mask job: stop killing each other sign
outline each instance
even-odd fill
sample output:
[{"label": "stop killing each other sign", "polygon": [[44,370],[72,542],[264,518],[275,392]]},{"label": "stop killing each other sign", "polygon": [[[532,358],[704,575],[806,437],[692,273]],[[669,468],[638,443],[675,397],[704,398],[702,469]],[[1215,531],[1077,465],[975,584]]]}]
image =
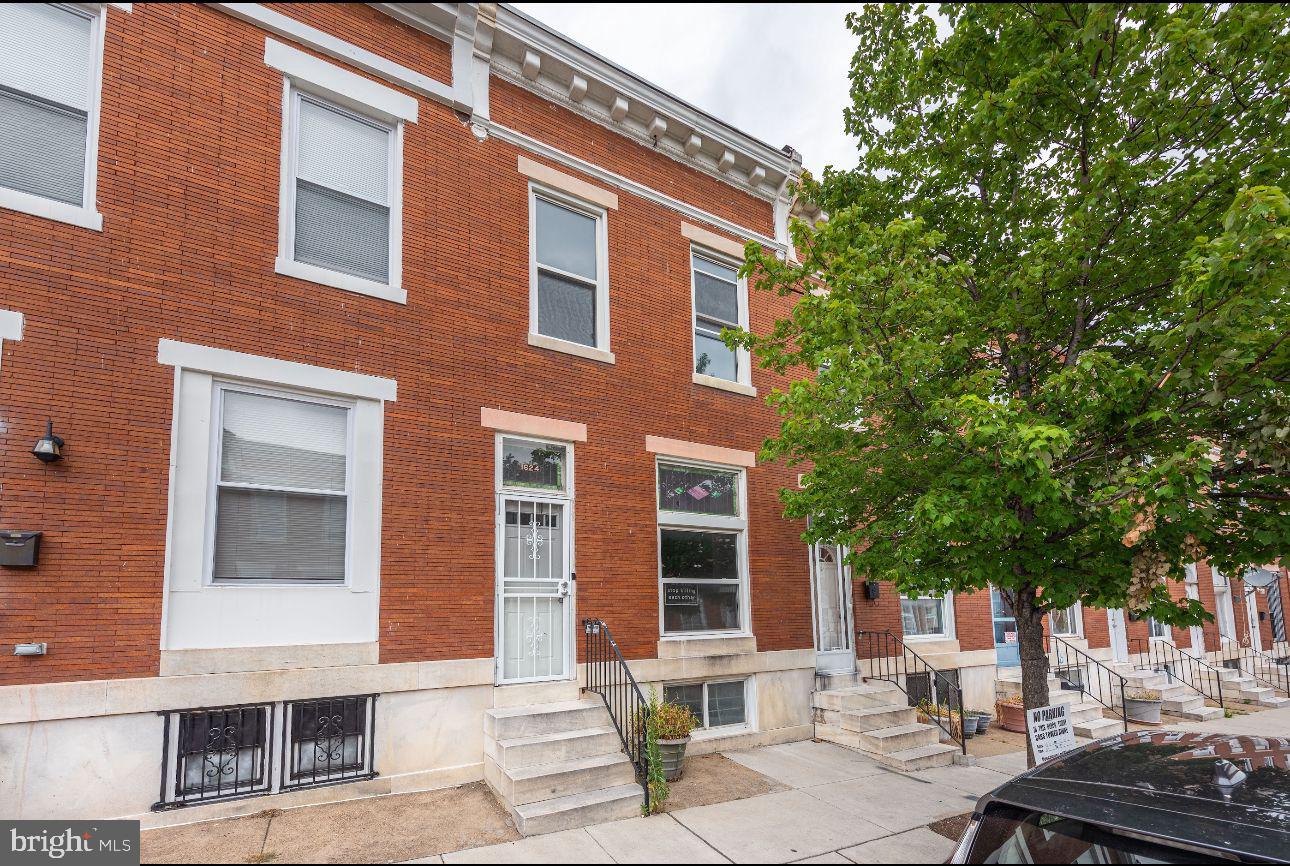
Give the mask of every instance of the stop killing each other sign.
[{"label": "stop killing each other sign", "polygon": [[1042,763],[1078,748],[1069,714],[1069,705],[1063,703],[1027,711],[1027,727],[1036,762]]}]

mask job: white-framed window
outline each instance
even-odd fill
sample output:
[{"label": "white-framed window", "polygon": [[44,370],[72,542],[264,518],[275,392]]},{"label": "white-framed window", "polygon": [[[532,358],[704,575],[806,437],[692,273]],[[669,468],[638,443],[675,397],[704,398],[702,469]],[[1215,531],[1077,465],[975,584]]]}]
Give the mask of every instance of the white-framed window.
[{"label": "white-framed window", "polygon": [[1082,610],[1081,603],[1077,602],[1068,607],[1050,612],[1050,630],[1053,635],[1065,637],[1082,636]]},{"label": "white-framed window", "polygon": [[664,684],[663,695],[665,701],[689,708],[699,721],[698,730],[705,730],[744,727],[750,724],[748,679],[734,680]]},{"label": "white-framed window", "polygon": [[96,176],[104,36],[105,8],[99,5],[28,3],[6,4],[0,18],[0,148],[0,206],[94,230],[102,229],[102,218],[96,208]]},{"label": "white-framed window", "polygon": [[723,330],[746,329],[748,324],[747,282],[738,275],[739,262],[696,245],[691,245],[691,272],[693,317],[694,371],[696,376],[747,385],[751,382],[750,358],[746,349],[730,350],[719,337]]},{"label": "white-framed window", "polygon": [[572,460],[571,447],[566,443],[511,434],[498,434],[497,483],[499,490],[542,493],[550,495],[571,495],[570,473]]},{"label": "white-framed window", "polygon": [[1154,639],[1165,639],[1172,638],[1172,634],[1171,627],[1167,624],[1157,621],[1155,618],[1148,616],[1147,619],[1149,638]]},{"label": "white-framed window", "polygon": [[713,633],[744,633],[748,631],[747,551],[744,472],[739,469],[660,458],[656,464],[662,633],[665,637]]},{"label": "white-framed window", "polygon": [[279,235],[277,273],[404,304],[407,292],[402,288],[402,143],[405,124],[417,119],[416,99],[271,39],[266,40],[265,64],[284,72]]},{"label": "white-framed window", "polygon": [[311,395],[218,382],[215,388],[211,500],[209,582],[217,584],[255,583],[345,583],[347,575],[353,448],[352,421],[353,404]]},{"label": "white-framed window", "polygon": [[901,613],[903,634],[906,639],[929,638],[950,638],[954,637],[953,606],[952,594],[941,595],[923,595],[915,596],[901,595]]},{"label": "white-framed window", "polygon": [[530,229],[530,344],[610,362],[608,268],[607,217],[605,209],[531,181],[529,188]]},{"label": "white-framed window", "polygon": [[397,384],[390,379],[163,339],[158,346],[158,362],[176,368],[161,650],[214,650],[265,646],[376,644],[379,626],[384,415],[384,404],[397,398]]}]

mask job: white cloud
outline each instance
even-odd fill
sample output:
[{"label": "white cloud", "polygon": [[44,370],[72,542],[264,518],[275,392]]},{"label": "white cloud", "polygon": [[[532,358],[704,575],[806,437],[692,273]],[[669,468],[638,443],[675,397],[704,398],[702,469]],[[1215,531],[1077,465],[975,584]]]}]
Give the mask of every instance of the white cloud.
[{"label": "white cloud", "polygon": [[857,159],[856,142],[843,132],[842,110],[849,102],[848,70],[857,42],[844,25],[844,15],[858,4],[590,4],[524,3],[515,5],[529,15],[636,74],[730,124],[774,146],[789,144],[802,153],[806,166],[817,173],[826,165],[853,168]]}]

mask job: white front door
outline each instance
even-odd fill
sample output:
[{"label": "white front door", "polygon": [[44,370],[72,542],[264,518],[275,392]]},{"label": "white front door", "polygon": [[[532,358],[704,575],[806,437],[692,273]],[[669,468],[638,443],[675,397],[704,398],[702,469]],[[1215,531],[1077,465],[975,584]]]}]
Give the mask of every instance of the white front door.
[{"label": "white front door", "polygon": [[1218,650],[1222,649],[1224,643],[1237,641],[1232,599],[1230,586],[1226,576],[1214,569],[1215,617],[1220,638]]},{"label": "white front door", "polygon": [[1260,626],[1257,609],[1257,589],[1252,588],[1246,591],[1244,597],[1249,629],[1250,646],[1255,650],[1262,651]]},{"label": "white front door", "polygon": [[498,519],[498,683],[506,683],[566,679],[570,678],[573,634],[571,623],[573,582],[570,567],[569,501],[505,494],[499,496]]},{"label": "white front door", "polygon": [[1108,609],[1107,613],[1110,644],[1113,652],[1114,660],[1122,662],[1128,660],[1129,654],[1126,623],[1123,609]]},{"label": "white front door", "polygon": [[814,603],[815,639],[818,672],[848,673],[855,671],[855,656],[853,638],[852,588],[849,567],[844,563],[845,549],[837,545],[819,543],[811,546],[811,572]]}]

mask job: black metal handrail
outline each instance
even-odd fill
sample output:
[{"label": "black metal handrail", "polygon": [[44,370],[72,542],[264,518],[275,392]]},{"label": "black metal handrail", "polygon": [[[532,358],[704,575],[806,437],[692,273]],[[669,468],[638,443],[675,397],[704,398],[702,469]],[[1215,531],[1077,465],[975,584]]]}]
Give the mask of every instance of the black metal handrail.
[{"label": "black metal handrail", "polygon": [[1134,654],[1145,661],[1145,665],[1139,664],[1165,676],[1168,682],[1177,682],[1223,707],[1222,675],[1219,670],[1196,656],[1183,652],[1169,641],[1134,638],[1131,642],[1134,647]]},{"label": "black metal handrail", "polygon": [[1125,707],[1126,678],[1062,637],[1051,635],[1050,640],[1050,652],[1054,657],[1052,667],[1053,675],[1061,681],[1063,689],[1079,689],[1081,696],[1088,696],[1121,719],[1126,733],[1129,729],[1127,714]]},{"label": "black metal handrail", "polygon": [[[931,711],[927,716],[959,746],[963,754],[967,755],[966,742],[962,721],[963,703],[961,685],[946,673],[933,667],[889,630],[880,632],[859,630],[857,646],[863,648],[862,660],[868,662],[870,674],[862,680],[875,679],[892,683],[905,693],[911,706],[918,706],[925,701]],[[918,678],[926,677],[929,687],[927,696],[917,699],[910,689],[910,676]],[[960,715],[957,732],[953,723],[953,712]]]},{"label": "black metal handrail", "polygon": [[1283,696],[1290,697],[1290,673],[1285,665],[1278,665],[1275,659],[1256,648],[1225,641],[1223,646],[1218,652],[1218,662],[1225,664],[1231,662],[1235,664],[1235,669]]},{"label": "black metal handrail", "polygon": [[646,727],[649,717],[649,705],[640,689],[607,625],[600,619],[584,619],[583,624],[585,640],[586,678],[585,690],[597,693],[605,703],[629,760],[634,766],[637,779],[643,790],[645,814],[650,812],[650,797]]}]

